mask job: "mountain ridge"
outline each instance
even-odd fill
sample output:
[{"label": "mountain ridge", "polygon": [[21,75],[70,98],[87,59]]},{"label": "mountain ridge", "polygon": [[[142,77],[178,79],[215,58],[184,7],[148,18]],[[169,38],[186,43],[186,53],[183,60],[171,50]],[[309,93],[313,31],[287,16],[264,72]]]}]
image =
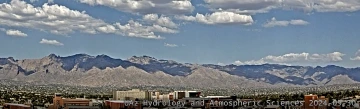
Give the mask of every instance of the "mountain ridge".
[{"label": "mountain ridge", "polygon": [[181,63],[171,60],[157,59],[153,57],[144,55],[142,56],[133,56],[125,60],[113,58],[104,54],[95,56],[84,54],[78,54],[62,57],[55,54],[51,54],[40,59],[30,59],[16,60],[12,57],[4,58],[0,58],[0,80],[15,80],[29,82],[34,82],[46,84],[54,83],[70,85],[95,86],[112,85],[117,87],[124,86],[136,86],[148,84],[149,85],[182,87],[186,86],[197,87],[219,87],[230,88],[251,87],[255,86],[260,87],[275,87],[280,85],[295,86],[323,85],[338,84],[360,83],[360,68],[345,68],[340,66],[332,65],[312,67],[310,66],[293,66],[274,64],[252,65],[230,65],[198,64]]}]

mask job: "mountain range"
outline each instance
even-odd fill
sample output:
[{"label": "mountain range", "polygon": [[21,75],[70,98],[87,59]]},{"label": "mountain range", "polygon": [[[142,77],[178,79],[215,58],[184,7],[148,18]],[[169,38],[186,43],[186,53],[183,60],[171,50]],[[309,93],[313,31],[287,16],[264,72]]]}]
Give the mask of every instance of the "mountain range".
[{"label": "mountain range", "polygon": [[200,64],[181,63],[171,60],[163,60],[148,56],[134,56],[125,60],[112,58],[106,55],[91,56],[86,54],[78,54],[65,57],[61,57],[55,54],[51,54],[40,59],[30,59],[16,60],[12,57],[4,58],[0,58],[0,80],[8,80],[26,82],[33,84],[58,84],[76,86],[81,86],[100,87],[105,86],[116,87],[139,86],[157,86],[180,87],[219,88],[233,88],[256,87],[299,86],[316,86],[323,85],[346,84],[360,83],[360,67],[356,68],[348,68],[332,65],[322,67],[298,66],[291,66],[274,64],[252,65],[223,65],[206,64],[198,65]]}]

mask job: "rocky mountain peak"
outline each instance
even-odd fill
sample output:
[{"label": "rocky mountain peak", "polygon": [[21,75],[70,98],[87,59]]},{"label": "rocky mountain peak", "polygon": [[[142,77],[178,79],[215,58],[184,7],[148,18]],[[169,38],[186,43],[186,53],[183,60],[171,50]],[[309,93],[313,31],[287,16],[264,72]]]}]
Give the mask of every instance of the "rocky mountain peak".
[{"label": "rocky mountain peak", "polygon": [[13,62],[15,62],[15,59],[12,57],[8,57],[7,59]]},{"label": "rocky mountain peak", "polygon": [[0,65],[11,64],[15,63],[17,60],[16,61],[13,57],[10,57],[6,58],[0,58]]},{"label": "rocky mountain peak", "polygon": [[110,57],[110,56],[102,54],[103,55],[97,55],[95,58],[110,59],[114,59]]},{"label": "rocky mountain peak", "polygon": [[325,68],[342,68],[340,66],[332,65],[329,65],[325,66]]},{"label": "rocky mountain peak", "polygon": [[153,62],[157,62],[157,59],[156,58],[144,55],[145,56],[139,56],[141,57],[135,56],[134,56],[128,59],[128,61],[133,62],[131,63],[144,64],[149,64]]},{"label": "rocky mountain peak", "polygon": [[59,58],[61,57],[57,55],[52,53],[53,54],[51,54],[44,58],[48,58],[54,60]]},{"label": "rocky mountain peak", "polygon": [[87,54],[82,53],[80,54],[76,54],[68,57],[77,58],[92,58],[94,57]]},{"label": "rocky mountain peak", "polygon": [[[345,67],[331,65],[322,67],[320,66],[314,67],[282,65],[274,64],[252,65],[227,65],[221,66],[213,64],[185,64],[171,60],[156,59],[156,58],[148,56],[133,56],[127,60],[115,59],[105,55],[92,56],[85,54],[77,54],[65,57],[61,57],[51,53],[49,56],[39,59],[26,59],[17,61],[11,57],[7,58],[0,58],[0,72],[5,72],[0,74],[0,78],[7,79],[16,77],[16,75],[23,74],[25,79],[29,77],[34,80],[32,77],[37,78],[44,73],[50,76],[44,79],[44,81],[53,80],[59,81],[68,78],[75,81],[81,79],[88,80],[88,77],[94,78],[92,77],[100,78],[99,84],[106,83],[109,81],[117,80],[119,79],[111,79],[115,77],[131,77],[126,75],[130,75],[135,80],[143,81],[144,77],[149,77],[152,75],[158,79],[149,79],[145,81],[158,81],[160,77],[166,83],[171,82],[172,78],[194,78],[189,80],[207,81],[204,83],[212,83],[212,79],[221,78],[223,74],[230,75],[234,77],[240,77],[247,80],[256,81],[263,83],[277,85],[277,84],[302,85],[325,85],[329,83],[344,83],[340,80],[354,80],[345,83],[360,82],[360,68],[343,68]],[[232,81],[226,81],[223,83],[214,83],[213,84],[236,83],[237,79]],[[338,77],[340,75],[345,75],[339,79],[334,79],[334,77]],[[156,74],[160,72],[166,74],[167,76]],[[204,77],[211,77],[211,80],[204,79]],[[114,75],[106,75],[111,73],[112,71]],[[216,73],[222,73],[221,75],[217,75]],[[55,79],[51,77],[61,78],[59,79]],[[209,71],[213,73],[208,75]],[[119,85],[123,85],[120,81]],[[199,85],[195,83],[191,85]],[[80,75],[78,77],[73,75]],[[66,77],[63,75],[69,75]]]},{"label": "rocky mountain peak", "polygon": [[58,57],[56,54],[52,53],[47,56],[49,57]]},{"label": "rocky mountain peak", "polygon": [[157,60],[162,63],[176,64],[181,64],[173,60]]}]

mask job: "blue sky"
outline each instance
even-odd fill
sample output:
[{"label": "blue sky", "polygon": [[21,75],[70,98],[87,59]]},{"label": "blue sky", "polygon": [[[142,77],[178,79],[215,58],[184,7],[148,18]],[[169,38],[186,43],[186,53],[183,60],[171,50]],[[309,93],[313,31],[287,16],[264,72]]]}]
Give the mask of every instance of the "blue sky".
[{"label": "blue sky", "polygon": [[130,0],[123,1],[95,0],[1,0],[0,5],[0,57],[14,57],[18,59],[33,58],[40,58],[53,53],[62,56],[67,56],[79,53],[86,53],[92,55],[105,54],[115,58],[127,59],[133,56],[147,55],[160,59],[168,59],[180,62],[206,64],[256,64],[273,63],[278,64],[320,66],[332,64],[348,67],[360,67],[360,33],[359,28],[360,20],[360,0],[334,0],[330,1],[320,0],[300,0],[294,1],[272,0],[172,0],[144,0],[140,1]]}]

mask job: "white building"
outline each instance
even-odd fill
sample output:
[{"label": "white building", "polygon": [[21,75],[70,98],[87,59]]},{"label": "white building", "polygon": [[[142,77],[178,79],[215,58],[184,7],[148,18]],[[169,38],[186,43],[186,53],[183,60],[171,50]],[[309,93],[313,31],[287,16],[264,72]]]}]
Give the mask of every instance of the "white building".
[{"label": "white building", "polygon": [[149,100],[151,97],[150,93],[147,91],[141,91],[138,89],[131,89],[133,90],[125,91],[114,91],[113,96],[114,99],[112,100],[135,100],[136,98],[139,99],[144,99]]},{"label": "white building", "polygon": [[160,92],[150,92],[152,93],[151,98],[154,100],[163,100],[167,101],[175,99],[172,97],[174,97],[174,93],[164,94],[160,94]]},{"label": "white building", "polygon": [[174,91],[174,92],[167,94],[160,94],[160,92],[151,92],[151,98],[154,100],[167,100],[165,101],[170,100],[178,99],[189,98],[200,98],[200,96],[201,92],[197,91]]},{"label": "white building", "polygon": [[201,93],[202,92],[196,91],[174,91],[174,97],[175,99],[190,98],[199,98]]}]

